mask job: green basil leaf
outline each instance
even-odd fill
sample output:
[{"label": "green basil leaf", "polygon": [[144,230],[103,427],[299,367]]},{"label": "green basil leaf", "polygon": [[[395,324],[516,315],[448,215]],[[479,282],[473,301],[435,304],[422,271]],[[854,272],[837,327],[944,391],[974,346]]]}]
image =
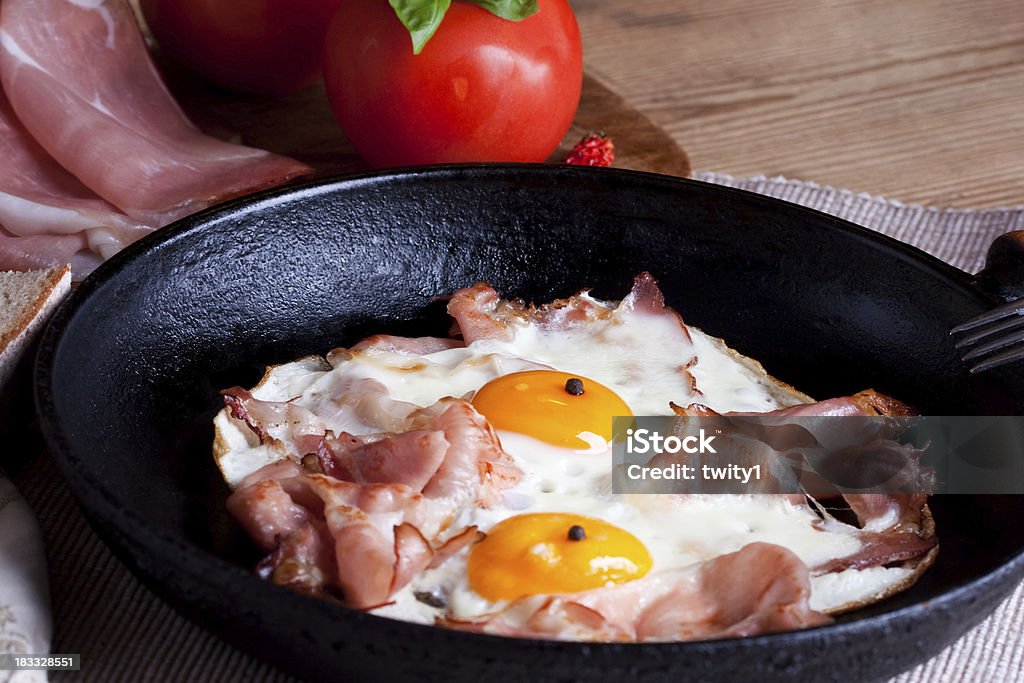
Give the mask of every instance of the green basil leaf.
[{"label": "green basil leaf", "polygon": [[534,14],[539,11],[537,0],[469,0],[474,4],[480,6],[495,15],[503,19],[514,21],[520,21]]},{"label": "green basil leaf", "polygon": [[409,32],[413,43],[413,52],[418,55],[429,40],[433,36],[450,6],[452,0],[388,0],[399,19]]}]

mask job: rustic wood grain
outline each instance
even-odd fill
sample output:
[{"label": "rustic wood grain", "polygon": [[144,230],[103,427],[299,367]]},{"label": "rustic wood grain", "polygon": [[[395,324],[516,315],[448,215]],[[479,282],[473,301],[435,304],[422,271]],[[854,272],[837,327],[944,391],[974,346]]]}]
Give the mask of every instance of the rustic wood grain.
[{"label": "rustic wood grain", "polygon": [[571,0],[581,26],[586,67],[641,112],[665,128],[689,154],[694,167],[739,175],[780,174],[912,202],[943,206],[974,207],[1024,204],[1024,3],[1019,0],[875,0],[811,2],[787,0]]}]

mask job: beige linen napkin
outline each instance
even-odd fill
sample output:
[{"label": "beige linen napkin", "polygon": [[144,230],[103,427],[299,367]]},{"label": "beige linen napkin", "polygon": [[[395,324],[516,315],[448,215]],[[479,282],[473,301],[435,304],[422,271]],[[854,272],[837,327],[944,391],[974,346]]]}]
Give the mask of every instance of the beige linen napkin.
[{"label": "beige linen napkin", "polygon": [[[18,476],[19,487],[38,514],[49,553],[55,628],[54,651],[81,654],[81,672],[51,672],[54,683],[171,683],[190,681],[244,681],[258,683],[290,683],[293,679],[215,639],[158,600],[119,563],[87,526],[49,457],[38,457]],[[995,236],[1010,229],[1024,229],[1024,207],[978,211],[923,208],[805,182],[774,178],[736,179],[716,173],[696,173],[697,179],[735,186],[804,204],[876,229],[917,246],[957,266],[974,272],[981,266],[987,246]],[[959,683],[966,680],[1005,683],[1024,681],[1024,588],[1019,588],[989,619],[930,661],[894,679],[894,683]]]},{"label": "beige linen napkin", "polygon": [[[0,470],[0,654],[49,654],[52,628],[46,566],[43,550],[43,538],[32,511],[4,473]],[[47,683],[46,671],[0,671],[0,683]]]}]

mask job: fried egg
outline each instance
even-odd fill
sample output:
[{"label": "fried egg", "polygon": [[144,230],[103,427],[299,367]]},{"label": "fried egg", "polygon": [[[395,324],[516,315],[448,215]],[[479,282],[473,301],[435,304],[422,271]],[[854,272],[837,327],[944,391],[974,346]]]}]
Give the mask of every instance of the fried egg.
[{"label": "fried egg", "polygon": [[[736,495],[698,496],[618,495],[611,493],[611,425],[614,415],[672,415],[670,404],[698,400],[714,410],[760,412],[808,401],[806,396],[771,379],[757,363],[732,351],[722,342],[690,327],[689,338],[681,338],[677,321],[590,300],[608,314],[586,324],[556,331],[524,323],[504,339],[483,339],[467,345],[415,356],[382,348],[333,351],[326,359],[309,358],[272,368],[252,394],[260,400],[291,401],[316,413],[334,433],[370,434],[382,431],[380,420],[330,408],[333,400],[367,378],[384,386],[390,399],[425,408],[448,396],[468,399],[496,430],[503,448],[525,474],[514,487],[502,491],[500,504],[490,508],[472,506],[462,510],[453,527],[477,526],[486,538],[436,568],[422,572],[374,613],[430,624],[439,616],[468,620],[497,611],[523,596],[583,591],[635,580],[649,574],[693,565],[761,540],[787,547],[810,567],[856,553],[861,542],[841,524],[824,529],[814,511],[776,496]],[[832,613],[884,595],[912,578],[912,568],[878,567],[827,574],[812,579],[811,607]],[[282,455],[224,412],[217,417],[219,465],[231,485]]]}]

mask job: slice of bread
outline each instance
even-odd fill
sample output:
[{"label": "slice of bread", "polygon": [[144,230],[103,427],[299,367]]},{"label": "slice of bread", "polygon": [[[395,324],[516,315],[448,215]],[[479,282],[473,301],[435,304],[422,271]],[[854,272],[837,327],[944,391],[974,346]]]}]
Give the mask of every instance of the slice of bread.
[{"label": "slice of bread", "polygon": [[49,316],[70,290],[71,280],[71,270],[69,264],[45,270],[18,272],[10,271],[0,272],[0,390],[6,385],[22,357],[44,325]]}]

